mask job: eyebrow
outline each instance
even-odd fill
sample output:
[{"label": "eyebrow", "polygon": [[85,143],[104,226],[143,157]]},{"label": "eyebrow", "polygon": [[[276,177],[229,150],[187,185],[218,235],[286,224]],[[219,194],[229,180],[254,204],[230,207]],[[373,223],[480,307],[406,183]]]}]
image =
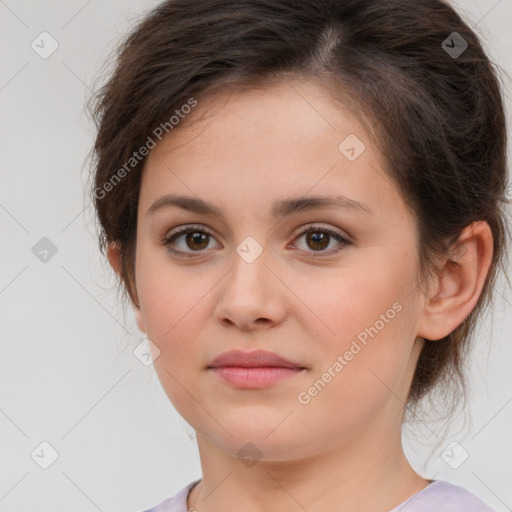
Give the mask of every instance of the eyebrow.
[{"label": "eyebrow", "polygon": [[[328,196],[310,196],[277,200],[272,205],[271,213],[273,218],[278,220],[296,213],[330,207],[335,207],[347,210],[352,210],[369,216],[373,213],[368,206],[360,202],[341,195],[334,196],[330,195]],[[158,198],[146,211],[146,215],[151,214],[169,207],[175,206],[188,211],[200,214],[212,214],[224,220],[223,212],[217,207],[201,199],[192,197],[170,194]]]}]

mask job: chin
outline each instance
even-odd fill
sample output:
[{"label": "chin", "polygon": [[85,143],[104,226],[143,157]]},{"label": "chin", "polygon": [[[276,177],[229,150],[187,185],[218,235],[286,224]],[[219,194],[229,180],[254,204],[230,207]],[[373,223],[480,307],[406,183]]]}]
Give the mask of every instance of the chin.
[{"label": "chin", "polygon": [[222,425],[226,430],[216,424],[214,433],[210,430],[206,432],[202,429],[196,429],[197,434],[203,438],[209,443],[215,445],[224,452],[238,458],[242,461],[246,458],[250,460],[275,461],[284,461],[305,456],[306,440],[301,438],[298,432],[293,431],[283,425],[275,429],[279,422],[271,421],[267,423],[260,421],[257,426],[252,421],[232,423],[223,421]]}]

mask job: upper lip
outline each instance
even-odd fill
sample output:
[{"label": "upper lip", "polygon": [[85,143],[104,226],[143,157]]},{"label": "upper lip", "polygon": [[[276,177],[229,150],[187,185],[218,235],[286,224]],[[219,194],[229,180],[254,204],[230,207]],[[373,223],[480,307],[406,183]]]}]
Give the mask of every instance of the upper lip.
[{"label": "upper lip", "polygon": [[303,368],[300,364],[286,359],[285,358],[274,353],[262,350],[258,350],[250,352],[246,352],[238,350],[234,350],[223,353],[214,359],[209,366],[209,368],[226,367],[245,367],[249,368],[254,367],[276,367],[299,368]]}]

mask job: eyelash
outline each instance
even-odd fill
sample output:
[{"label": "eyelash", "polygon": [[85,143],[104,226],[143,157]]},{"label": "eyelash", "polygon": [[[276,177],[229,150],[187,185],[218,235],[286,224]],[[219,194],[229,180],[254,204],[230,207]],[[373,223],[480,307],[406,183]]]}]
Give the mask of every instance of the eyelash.
[{"label": "eyelash", "polygon": [[[351,242],[344,237],[337,231],[319,226],[315,225],[308,225],[301,229],[296,238],[298,238],[310,232],[316,233],[320,232],[331,236],[341,243],[337,248],[326,251],[312,251],[307,257],[314,259],[315,258],[330,256],[343,250],[346,246],[351,245]],[[170,246],[176,239],[185,234],[192,233],[199,233],[206,234],[213,238],[215,237],[210,231],[199,226],[188,225],[177,228],[163,239],[162,242],[171,253],[180,257],[194,257],[202,251],[193,251],[191,254],[184,251],[178,251],[170,248]]]}]

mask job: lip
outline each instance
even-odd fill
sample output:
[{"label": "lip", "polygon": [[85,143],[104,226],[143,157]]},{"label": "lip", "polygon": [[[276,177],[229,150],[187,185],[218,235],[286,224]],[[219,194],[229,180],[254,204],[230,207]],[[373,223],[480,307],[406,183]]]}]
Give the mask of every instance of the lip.
[{"label": "lip", "polygon": [[288,378],[303,373],[307,369],[298,363],[289,360],[277,354],[271,352],[260,350],[249,352],[234,350],[222,354],[215,358],[207,368],[212,371],[225,382],[236,387],[256,389],[266,387]]},{"label": "lip", "polygon": [[238,350],[233,350],[222,354],[215,358],[209,366],[209,368],[228,367],[242,367],[247,368],[270,367],[292,368],[299,369],[305,368],[293,361],[288,360],[281,356],[272,352],[262,350],[258,350],[250,352],[246,352]]}]

